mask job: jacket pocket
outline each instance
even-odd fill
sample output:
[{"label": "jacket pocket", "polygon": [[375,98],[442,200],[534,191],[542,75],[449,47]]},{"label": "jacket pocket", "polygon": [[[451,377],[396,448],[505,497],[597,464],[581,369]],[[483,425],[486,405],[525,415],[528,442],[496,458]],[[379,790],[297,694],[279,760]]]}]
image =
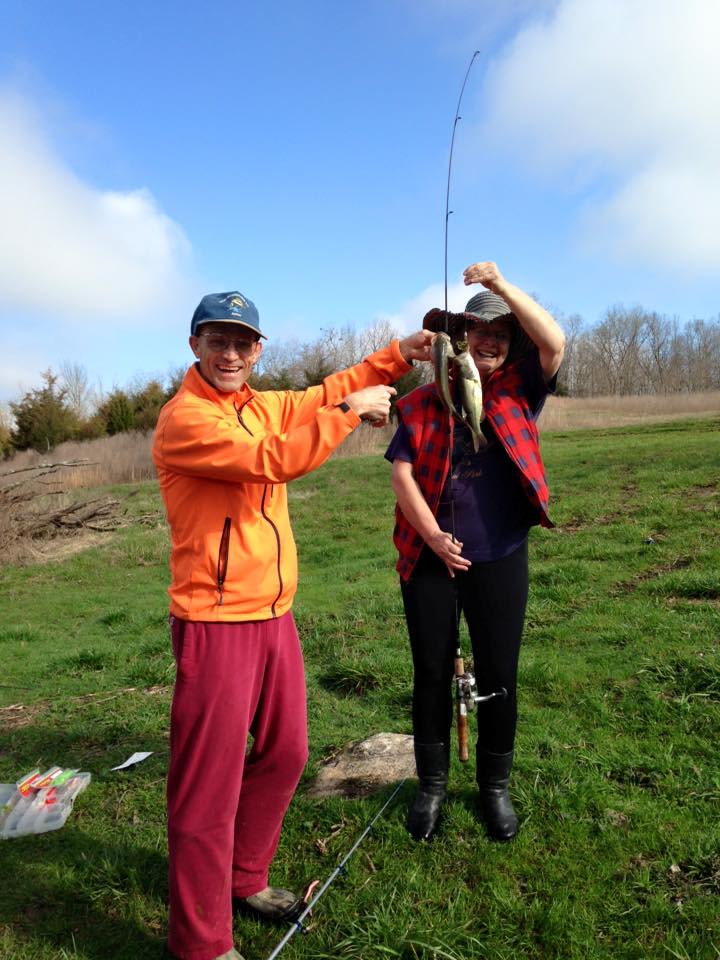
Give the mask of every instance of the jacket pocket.
[{"label": "jacket pocket", "polygon": [[228,568],[230,540],[231,518],[226,516],[218,550],[217,569],[217,575],[216,575],[218,594],[218,605],[221,606],[223,602],[223,592]]},{"label": "jacket pocket", "polygon": [[284,588],[281,569],[281,541],[278,527],[269,515],[266,509],[267,504],[267,500],[272,500],[274,489],[274,484],[265,484],[263,491],[261,505],[261,512],[263,517],[270,526],[274,534],[276,545],[278,592],[271,606],[271,617],[276,618],[276,606],[282,595]]}]

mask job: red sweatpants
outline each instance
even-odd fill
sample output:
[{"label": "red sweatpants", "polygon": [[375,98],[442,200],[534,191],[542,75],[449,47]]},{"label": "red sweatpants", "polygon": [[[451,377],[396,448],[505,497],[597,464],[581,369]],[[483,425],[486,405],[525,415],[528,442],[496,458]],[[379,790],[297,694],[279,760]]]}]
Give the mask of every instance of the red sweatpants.
[{"label": "red sweatpants", "polygon": [[[169,949],[182,960],[211,960],[232,948],[232,896],[245,897],[266,888],[268,871],[278,843],[282,821],[307,759],[306,695],[302,653],[291,612],[277,619],[238,623],[191,622],[170,618],[177,673],[171,713],[170,758],[167,789],[169,866]],[[252,749],[246,757],[247,732],[253,735]]]}]

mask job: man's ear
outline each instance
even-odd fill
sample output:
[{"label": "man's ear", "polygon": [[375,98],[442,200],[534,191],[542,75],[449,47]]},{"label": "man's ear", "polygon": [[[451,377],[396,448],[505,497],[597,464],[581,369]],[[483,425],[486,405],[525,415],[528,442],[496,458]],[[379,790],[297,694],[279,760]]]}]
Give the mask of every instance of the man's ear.
[{"label": "man's ear", "polygon": [[199,359],[199,342],[197,336],[191,335],[188,342],[193,353],[195,357]]},{"label": "man's ear", "polygon": [[262,352],[263,346],[262,340],[258,339],[255,344],[255,345],[251,359],[253,363],[257,362]]}]

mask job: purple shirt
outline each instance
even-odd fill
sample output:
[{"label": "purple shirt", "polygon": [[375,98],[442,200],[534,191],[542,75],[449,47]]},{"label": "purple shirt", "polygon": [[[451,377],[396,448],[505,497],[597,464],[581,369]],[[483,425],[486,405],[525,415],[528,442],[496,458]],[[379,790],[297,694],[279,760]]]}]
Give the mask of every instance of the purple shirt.
[{"label": "purple shirt", "polygon": [[[454,535],[463,545],[462,556],[474,562],[487,562],[507,556],[524,542],[531,527],[538,522],[537,513],[523,489],[519,473],[487,419],[481,425],[489,444],[475,453],[469,428],[454,419],[452,468],[441,494],[436,517],[441,529]],[[546,384],[537,352],[533,349],[522,362],[519,369],[532,417],[537,420],[548,393],[554,392],[555,378]],[[405,428],[400,423],[385,454],[385,459],[412,462],[412,455]]]}]

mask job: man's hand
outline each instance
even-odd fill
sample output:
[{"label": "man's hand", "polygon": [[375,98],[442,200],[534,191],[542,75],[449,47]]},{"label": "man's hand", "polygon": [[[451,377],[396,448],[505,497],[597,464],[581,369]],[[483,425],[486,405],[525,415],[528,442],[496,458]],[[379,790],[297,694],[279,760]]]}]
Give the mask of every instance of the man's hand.
[{"label": "man's hand", "polygon": [[502,296],[504,288],[507,286],[507,282],[494,262],[489,261],[485,262],[480,262],[470,265],[463,273],[465,286],[479,283],[498,295]]},{"label": "man's hand", "polygon": [[432,360],[431,342],[434,334],[428,330],[421,330],[400,341],[399,345],[402,356],[408,362],[413,360],[424,361],[428,361]]},{"label": "man's hand", "polygon": [[345,397],[345,401],[356,414],[363,420],[369,421],[375,426],[383,426],[388,422],[391,398],[397,393],[394,387],[383,385],[377,385],[364,388]]},{"label": "man's hand", "polygon": [[456,571],[465,571],[470,568],[471,562],[461,556],[462,542],[453,539],[450,533],[439,530],[427,540],[427,544],[446,565],[450,576],[454,578]]}]

